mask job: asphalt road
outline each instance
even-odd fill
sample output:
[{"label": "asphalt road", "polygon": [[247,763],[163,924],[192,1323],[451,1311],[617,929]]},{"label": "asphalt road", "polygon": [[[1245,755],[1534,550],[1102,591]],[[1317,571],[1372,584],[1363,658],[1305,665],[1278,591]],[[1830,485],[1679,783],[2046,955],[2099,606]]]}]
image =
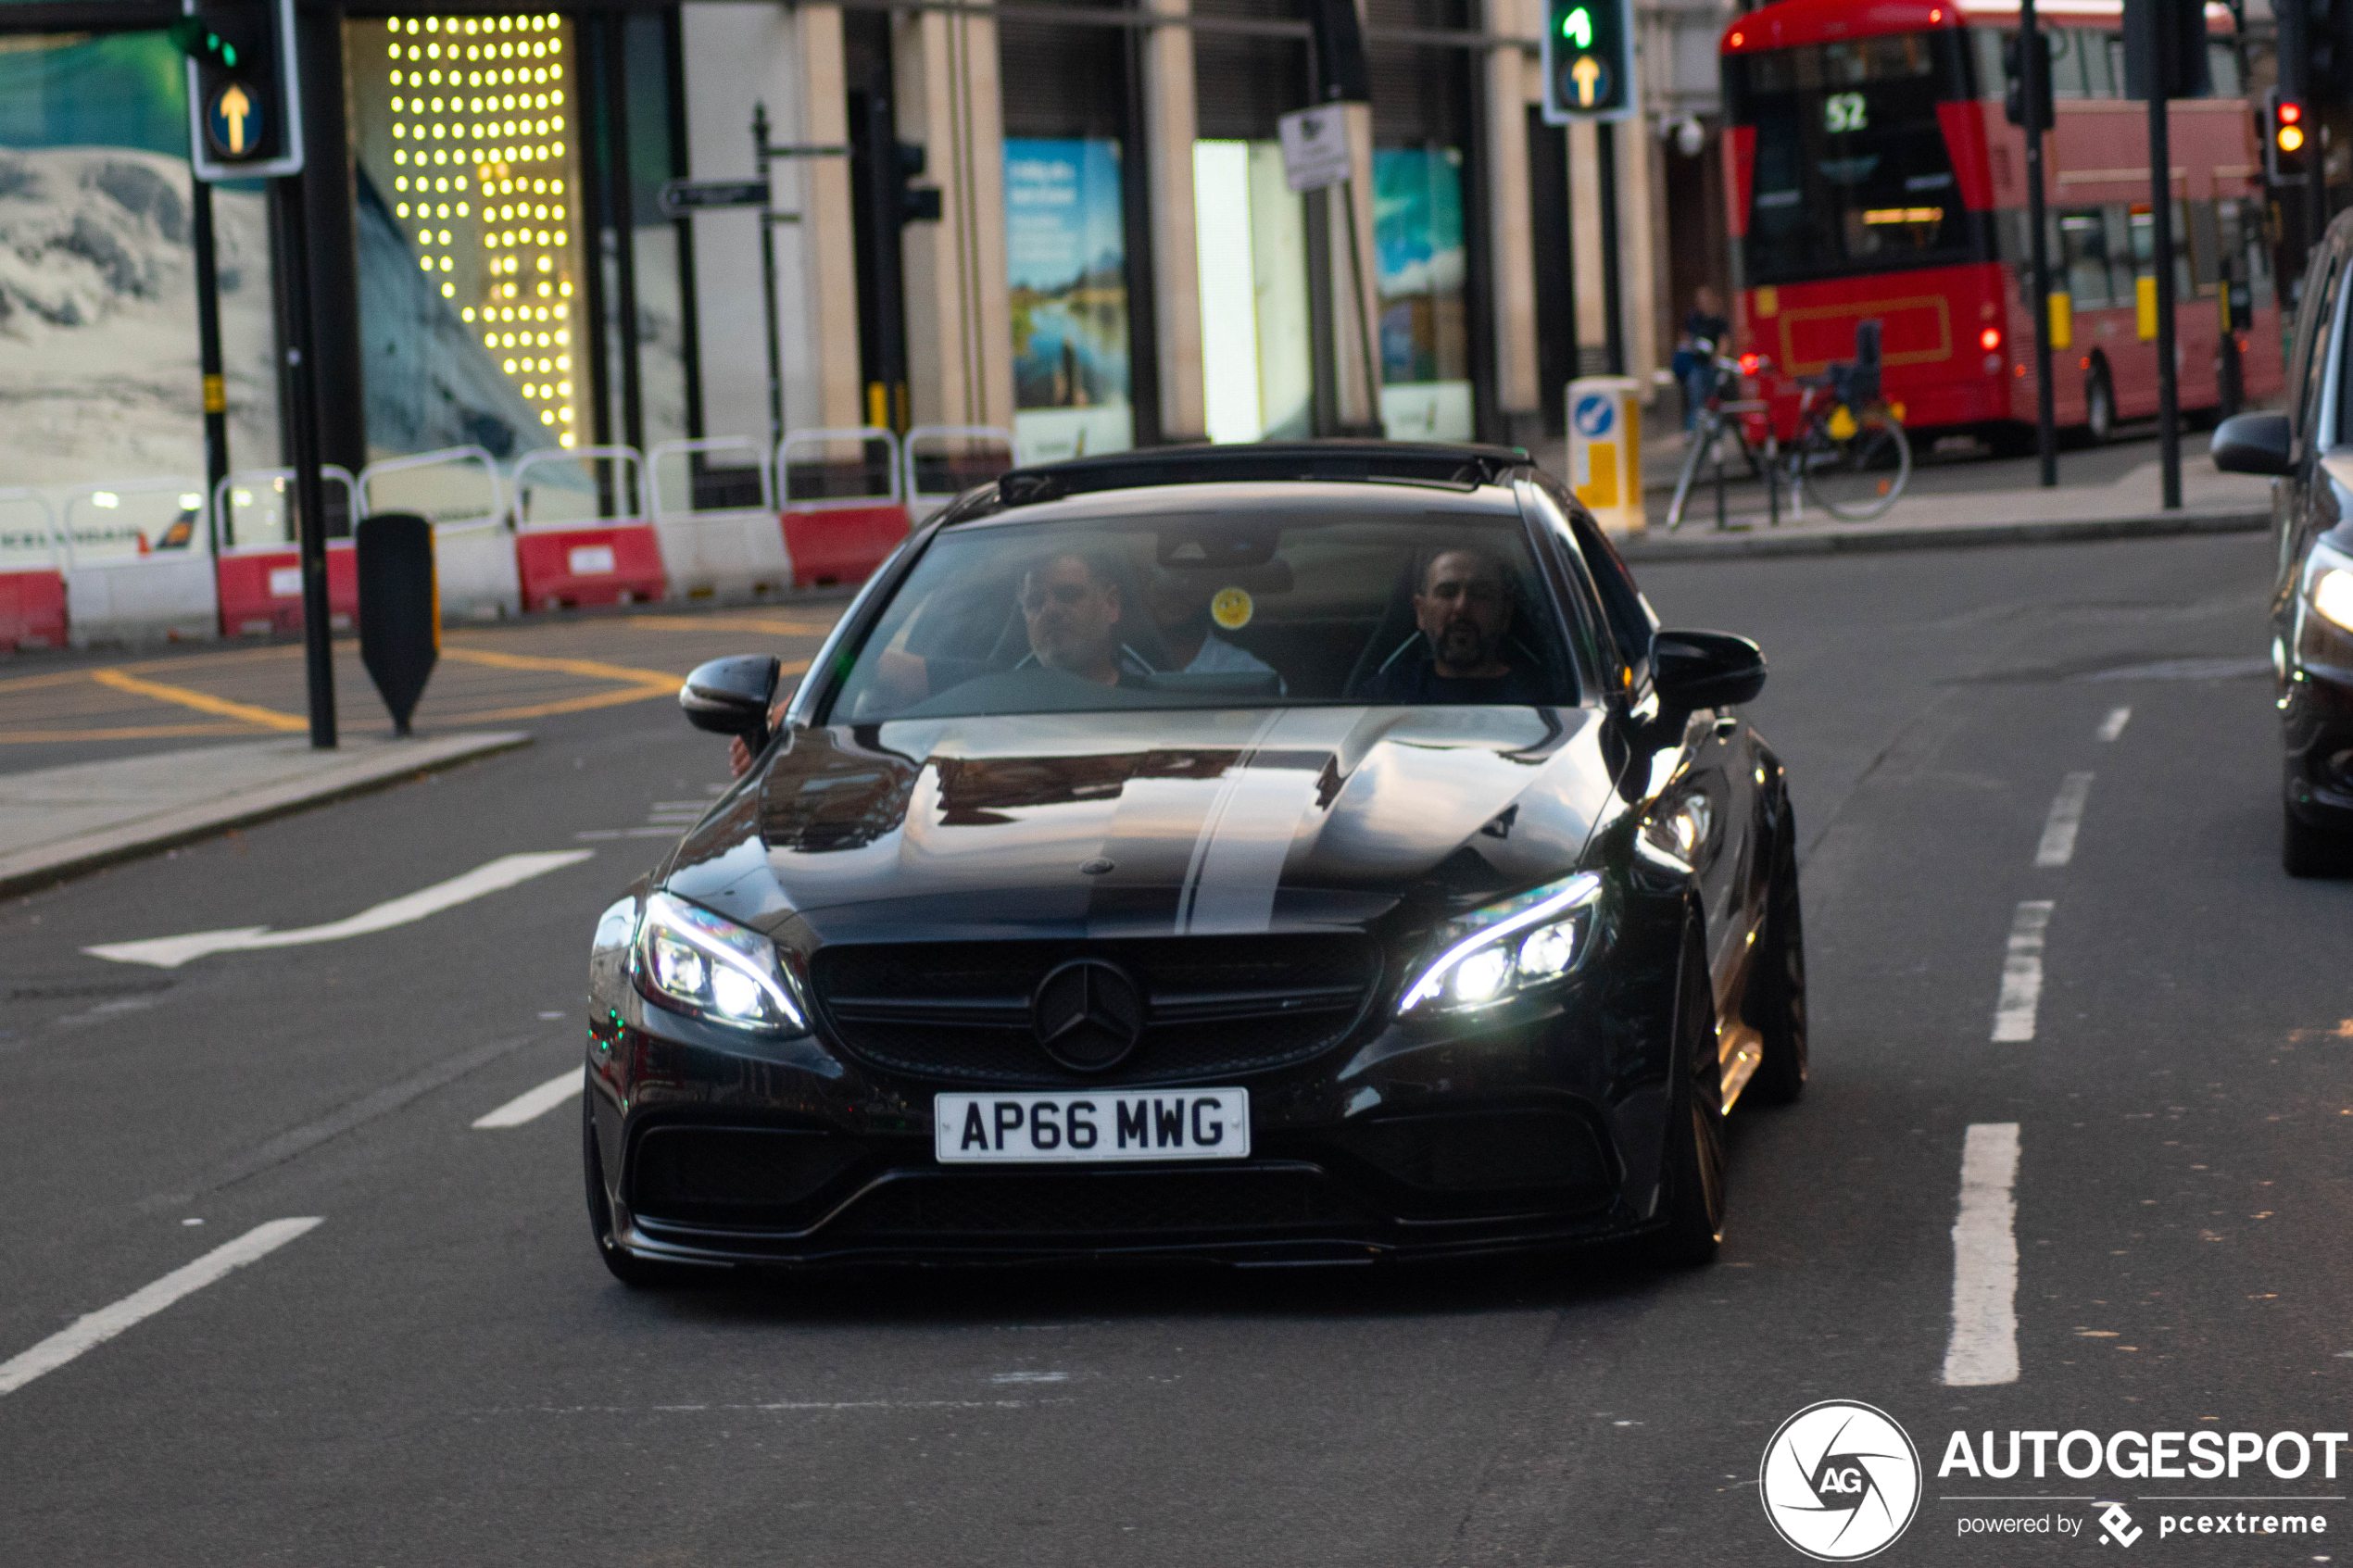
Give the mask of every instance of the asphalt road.
[{"label": "asphalt road", "polygon": [[[1802,1562],[1770,1535],[1755,1495],[1759,1451],[1783,1418],[1818,1399],[1867,1399],[1904,1422],[1931,1468],[1919,1515],[1888,1562],[2044,1563],[2101,1551],[2093,1539],[1959,1539],[1960,1492],[2120,1496],[2150,1524],[2142,1492],[2334,1497],[2353,1479],[2175,1484],[1934,1478],[1951,1429],[2346,1429],[2353,1339],[2347,1318],[2352,884],[2293,884],[2281,873],[2259,536],[1659,566],[1644,583],[1665,619],[1756,635],[1774,667],[1755,718],[1791,764],[1803,835],[1817,1077],[1800,1106],[1733,1115],[1730,1233],[1715,1267],[1663,1273],[1611,1253],[1422,1271],[880,1275],[640,1295],[610,1282],[590,1249],[578,1175],[576,1099],[503,1130],[471,1123],[579,1062],[582,967],[592,920],[723,774],[718,746],[650,701],[547,716],[532,748],[8,903],[1,912],[0,1361],[271,1221],[316,1217],[315,1227],[0,1398],[0,1561],[11,1563],[1383,1564],[1764,1564]],[[2016,1383],[1947,1386],[1961,1160],[1971,1125],[2016,1125]],[[169,971],[98,961],[83,947],[225,928],[326,924],[515,853],[594,854],[412,922],[326,943],[213,955]],[[1992,1039],[2020,904],[2048,902],[2032,1039]],[[2326,1561],[2334,1541],[2161,1540],[2152,1528],[2131,1555],[2187,1562]],[[2093,775],[2067,863],[2036,865],[2055,797],[2076,772]],[[2309,1504],[2346,1532],[2353,1508]]]}]

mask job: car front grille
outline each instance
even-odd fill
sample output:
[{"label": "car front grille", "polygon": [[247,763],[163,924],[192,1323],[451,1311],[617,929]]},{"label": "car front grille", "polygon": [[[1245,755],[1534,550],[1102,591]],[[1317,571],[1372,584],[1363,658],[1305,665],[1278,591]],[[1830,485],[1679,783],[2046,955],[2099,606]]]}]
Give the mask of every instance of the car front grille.
[{"label": "car front grille", "polygon": [[[1378,946],[1363,934],[1339,933],[1102,941],[859,945],[820,949],[812,974],[821,1006],[837,1039],[849,1052],[876,1066],[974,1085],[1152,1084],[1259,1072],[1304,1061],[1339,1042],[1361,1017],[1381,979]],[[1076,1073],[1054,1062],[1038,1045],[1030,1019],[1030,1000],[1041,979],[1056,966],[1078,956],[1109,959],[1133,974],[1147,999],[1142,1042],[1120,1066],[1101,1074]]]},{"label": "car front grille", "polygon": [[820,1131],[687,1125],[655,1126],[638,1139],[626,1188],[633,1211],[648,1218],[686,1223],[759,1225],[775,1223],[860,1158],[864,1151],[853,1141]]},{"label": "car front grille", "polygon": [[1086,1173],[911,1175],[886,1182],[870,1190],[824,1229],[827,1236],[1132,1237],[1352,1228],[1365,1223],[1368,1216],[1338,1193],[1327,1177],[1312,1167],[1262,1167],[1209,1172],[1090,1172]]}]

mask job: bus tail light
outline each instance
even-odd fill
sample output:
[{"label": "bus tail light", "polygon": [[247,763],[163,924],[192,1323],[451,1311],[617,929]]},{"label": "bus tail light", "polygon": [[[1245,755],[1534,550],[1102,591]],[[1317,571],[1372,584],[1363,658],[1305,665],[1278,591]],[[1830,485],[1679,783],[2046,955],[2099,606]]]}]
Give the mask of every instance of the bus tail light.
[{"label": "bus tail light", "polygon": [[1999,328],[1988,326],[1980,334],[1981,346],[1989,353],[1998,350],[2003,340],[2003,333]]}]

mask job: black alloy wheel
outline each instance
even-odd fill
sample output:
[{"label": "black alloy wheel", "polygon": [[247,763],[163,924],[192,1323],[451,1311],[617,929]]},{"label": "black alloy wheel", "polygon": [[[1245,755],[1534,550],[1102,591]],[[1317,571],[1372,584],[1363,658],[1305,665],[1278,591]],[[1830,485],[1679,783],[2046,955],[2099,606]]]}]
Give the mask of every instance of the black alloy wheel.
[{"label": "black alloy wheel", "polygon": [[2289,876],[2301,879],[2337,878],[2353,872],[2353,839],[2305,822],[2289,809],[2283,809],[2282,866]]},{"label": "black alloy wheel", "polygon": [[2089,442],[2095,445],[2108,444],[2114,438],[2117,418],[2113,388],[2104,363],[2095,362],[2086,375],[2084,394],[2086,414],[2085,430]]},{"label": "black alloy wheel", "polygon": [[1703,944],[1695,924],[1687,930],[1680,966],[1674,1027],[1674,1093],[1670,1106],[1663,1169],[1665,1224],[1647,1238],[1653,1260],[1668,1266],[1692,1267],[1713,1262],[1720,1245],[1726,1204],[1726,1159],[1723,1137],[1721,1070],[1717,1052],[1715,1013]]},{"label": "black alloy wheel", "polygon": [[1762,1036],[1762,1058],[1745,1093],[1769,1104],[1789,1104],[1800,1098],[1808,1077],[1807,1009],[1802,914],[1794,851],[1795,833],[1790,807],[1784,799],[1778,811],[1780,822],[1768,892],[1764,932],[1754,959],[1747,988],[1745,1011]]}]

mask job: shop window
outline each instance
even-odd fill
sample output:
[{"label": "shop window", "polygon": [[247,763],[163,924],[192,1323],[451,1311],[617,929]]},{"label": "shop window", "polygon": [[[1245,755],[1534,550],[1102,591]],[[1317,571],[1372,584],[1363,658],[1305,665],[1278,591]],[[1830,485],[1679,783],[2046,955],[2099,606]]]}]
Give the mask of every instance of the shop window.
[{"label": "shop window", "polygon": [[1133,445],[1128,300],[1120,144],[1099,138],[1008,138],[1003,144],[1015,400],[1014,433],[1019,461],[1041,463]]},{"label": "shop window", "polygon": [[355,178],[369,445],[372,453],[402,453],[473,444],[506,463],[532,449],[587,444],[590,431],[587,322],[580,308],[585,270],[576,126],[582,85],[570,22],[556,14],[403,17],[346,24],[346,58],[358,158]]},{"label": "shop window", "polygon": [[1377,148],[1374,154],[1375,226],[1383,425],[1392,439],[1470,440],[1473,433],[1473,408],[1465,293],[1467,260],[1463,213],[1463,158],[1455,147]]},{"label": "shop window", "polygon": [[1279,144],[1273,141],[1198,141],[1194,145],[1194,182],[1207,432],[1214,442],[1297,438],[1311,434],[1313,376],[1303,206],[1284,182]]}]

